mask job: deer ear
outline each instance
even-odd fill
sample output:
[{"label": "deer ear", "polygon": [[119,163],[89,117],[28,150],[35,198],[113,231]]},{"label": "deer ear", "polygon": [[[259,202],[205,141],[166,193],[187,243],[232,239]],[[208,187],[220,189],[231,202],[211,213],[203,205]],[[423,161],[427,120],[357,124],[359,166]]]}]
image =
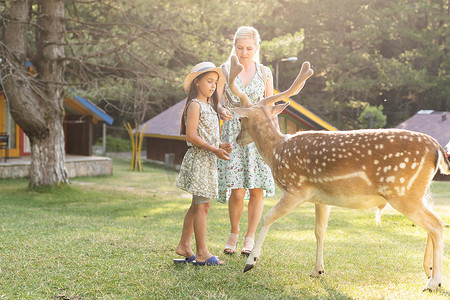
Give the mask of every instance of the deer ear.
[{"label": "deer ear", "polygon": [[290,105],[290,104],[289,100],[288,102],[281,104],[279,104],[272,106],[271,110],[271,115],[277,115],[281,113],[286,107]]},{"label": "deer ear", "polygon": [[248,113],[248,109],[240,107],[235,107],[230,110],[237,114],[241,117],[247,117]]}]

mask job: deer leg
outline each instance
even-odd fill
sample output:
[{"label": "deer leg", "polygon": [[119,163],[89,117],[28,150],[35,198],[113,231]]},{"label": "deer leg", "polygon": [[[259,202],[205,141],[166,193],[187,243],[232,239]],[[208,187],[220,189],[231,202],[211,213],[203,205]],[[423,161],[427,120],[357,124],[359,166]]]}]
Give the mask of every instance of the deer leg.
[{"label": "deer leg", "polygon": [[[413,207],[406,207],[401,205],[401,202],[391,202],[392,206],[403,214],[416,224],[426,230],[428,234],[424,258],[424,265],[427,276],[431,273],[429,271],[430,265],[431,257],[432,255],[432,264],[431,277],[428,281],[425,290],[429,290],[434,291],[442,285],[443,259],[443,249],[444,245],[443,240],[443,221],[436,215],[424,206],[421,202]],[[406,200],[402,203],[408,203]],[[410,201],[408,205],[412,205]]]},{"label": "deer leg", "polygon": [[384,204],[383,204],[377,207],[376,218],[376,222],[377,226],[381,226],[381,220],[382,212],[385,207],[388,204],[386,203]]},{"label": "deer leg", "polygon": [[258,258],[259,258],[263,242],[272,224],[281,217],[284,216],[294,210],[296,207],[305,202],[303,199],[300,200],[293,196],[292,194],[284,193],[278,203],[267,212],[263,218],[263,221],[261,229],[254,246],[247,260],[245,265],[244,272],[246,272],[254,267]]},{"label": "deer leg", "polygon": [[316,249],[316,261],[315,266],[311,274],[311,277],[318,277],[324,273],[323,256],[323,249],[325,233],[328,221],[330,211],[330,207],[326,205],[319,204],[315,204],[315,225]]},{"label": "deer leg", "polygon": [[431,278],[432,274],[433,256],[433,249],[432,240],[430,236],[431,235],[427,235],[427,239],[424,257],[424,260],[423,265],[425,273],[428,278]]}]

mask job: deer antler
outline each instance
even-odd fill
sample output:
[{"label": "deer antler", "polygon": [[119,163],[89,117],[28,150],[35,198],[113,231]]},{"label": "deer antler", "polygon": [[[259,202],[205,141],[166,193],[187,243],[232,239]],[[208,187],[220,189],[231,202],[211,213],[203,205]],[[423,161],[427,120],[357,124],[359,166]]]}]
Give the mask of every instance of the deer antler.
[{"label": "deer antler", "polygon": [[222,65],[222,70],[224,74],[228,81],[228,84],[232,92],[239,97],[241,101],[240,104],[241,107],[250,107],[250,101],[247,95],[240,90],[235,84],[234,82],[239,73],[243,70],[243,66],[239,63],[237,58],[235,54],[231,58],[230,71],[229,75],[224,65]]},{"label": "deer antler", "polygon": [[305,82],[309,77],[313,75],[314,71],[310,68],[310,63],[308,62],[304,62],[299,73],[299,74],[289,89],[285,91],[278,94],[273,95],[269,97],[265,98],[258,103],[262,105],[266,106],[276,102],[276,101],[290,97],[290,96],[298,94],[304,86]]}]

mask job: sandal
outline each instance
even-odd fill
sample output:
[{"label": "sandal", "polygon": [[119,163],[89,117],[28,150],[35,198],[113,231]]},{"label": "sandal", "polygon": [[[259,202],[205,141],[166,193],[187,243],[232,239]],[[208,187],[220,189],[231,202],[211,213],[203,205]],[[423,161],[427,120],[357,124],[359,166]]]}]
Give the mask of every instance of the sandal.
[{"label": "sandal", "polygon": [[254,238],[252,237],[245,237],[244,240],[244,244],[243,248],[241,252],[241,255],[245,256],[249,256],[254,246]]},{"label": "sandal", "polygon": [[[231,255],[233,255],[235,252],[237,246],[238,238],[239,234],[234,233],[230,233],[228,240],[224,248],[224,254]],[[235,241],[233,246],[233,241]]]}]

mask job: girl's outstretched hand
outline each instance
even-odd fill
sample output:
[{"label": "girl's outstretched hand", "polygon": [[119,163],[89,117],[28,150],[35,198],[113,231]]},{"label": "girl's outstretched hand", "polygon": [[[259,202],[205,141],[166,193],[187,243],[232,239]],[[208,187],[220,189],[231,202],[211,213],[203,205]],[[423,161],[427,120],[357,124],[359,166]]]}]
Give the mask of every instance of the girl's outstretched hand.
[{"label": "girl's outstretched hand", "polygon": [[224,108],[222,108],[219,112],[219,114],[220,118],[224,121],[226,121],[232,118],[232,115],[228,109]]},{"label": "girl's outstretched hand", "polygon": [[213,152],[217,157],[224,160],[228,160],[230,159],[229,154],[226,150],[219,148],[215,148],[215,150]]},{"label": "girl's outstretched hand", "polygon": [[227,153],[231,153],[231,152],[233,148],[231,143],[221,143],[219,146],[219,148],[224,149]]}]

